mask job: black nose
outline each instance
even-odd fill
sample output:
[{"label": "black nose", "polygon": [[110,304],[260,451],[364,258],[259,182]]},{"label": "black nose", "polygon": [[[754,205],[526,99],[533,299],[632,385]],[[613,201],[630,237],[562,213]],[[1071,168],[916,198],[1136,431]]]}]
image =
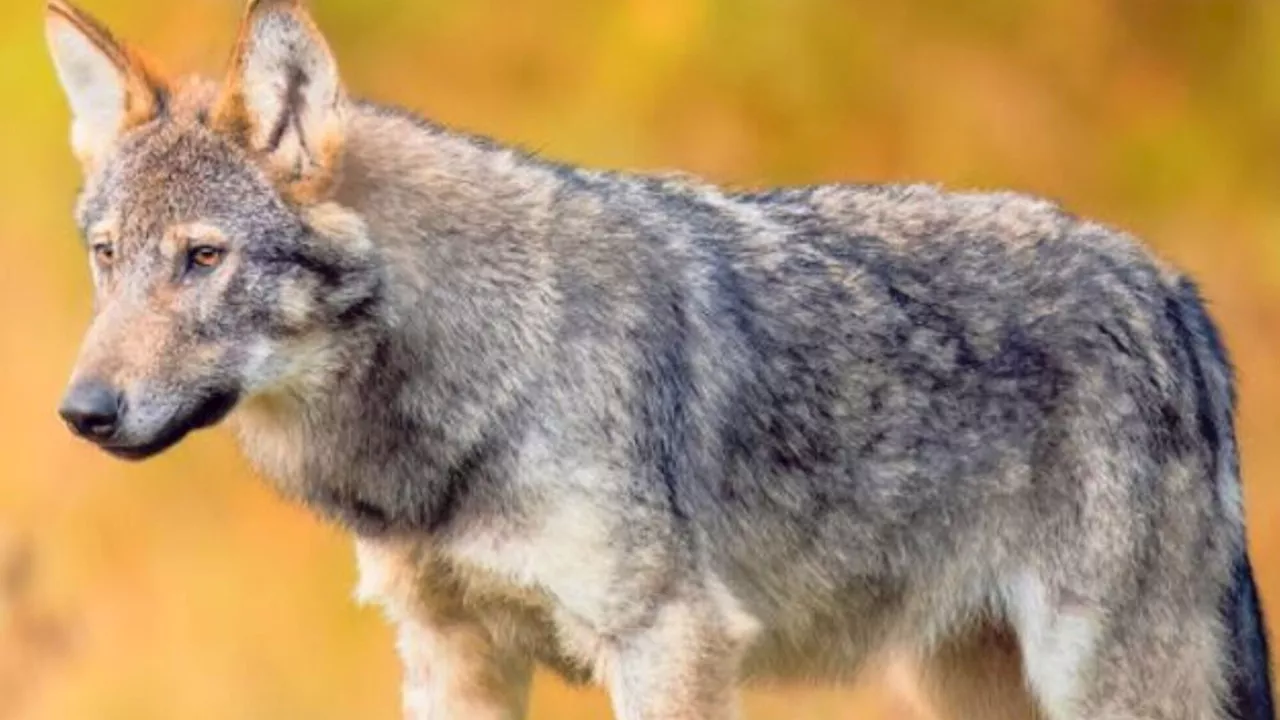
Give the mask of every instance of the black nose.
[{"label": "black nose", "polygon": [[118,427],[120,413],[121,395],[109,385],[97,380],[87,380],[76,383],[68,392],[58,412],[77,435],[93,440],[104,440],[113,435]]}]

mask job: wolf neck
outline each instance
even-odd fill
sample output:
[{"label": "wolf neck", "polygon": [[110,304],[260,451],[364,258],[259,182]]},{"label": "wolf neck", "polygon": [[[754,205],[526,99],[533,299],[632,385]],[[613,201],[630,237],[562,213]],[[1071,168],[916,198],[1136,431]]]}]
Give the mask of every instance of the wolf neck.
[{"label": "wolf neck", "polygon": [[[376,353],[363,374],[339,383],[307,409],[288,414],[297,423],[288,441],[294,449],[291,467],[261,468],[291,494],[359,531],[414,531],[438,527],[458,507],[460,491],[501,483],[504,460],[495,449],[513,446],[530,389],[546,366],[558,310],[547,251],[554,186],[552,172],[510,151],[444,132],[406,115],[368,106],[357,106],[351,117],[343,179],[336,200],[361,216],[384,262],[385,290],[376,343],[365,339],[349,353]],[[290,456],[276,447],[257,452],[270,459]],[[252,445],[248,427],[241,436]]]},{"label": "wolf neck", "polygon": [[556,182],[554,170],[516,151],[485,140],[453,133],[403,112],[360,103],[352,108],[339,201],[363,215],[374,236],[388,248],[427,243],[447,248],[452,241],[467,240],[470,248],[476,243],[498,247],[515,242],[524,247],[536,246],[547,234]]}]

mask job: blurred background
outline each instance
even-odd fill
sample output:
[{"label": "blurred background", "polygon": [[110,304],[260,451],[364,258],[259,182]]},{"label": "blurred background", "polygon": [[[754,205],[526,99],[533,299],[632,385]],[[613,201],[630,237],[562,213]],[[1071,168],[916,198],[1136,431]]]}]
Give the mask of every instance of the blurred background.
[{"label": "blurred background", "polygon": [[[956,187],[1010,187],[1055,197],[1072,209],[1135,232],[1199,278],[1240,370],[1242,443],[1252,549],[1266,602],[1280,628],[1280,371],[1280,4],[1253,0],[335,0],[312,0],[354,93],[415,108],[444,123],[514,141],[560,160],[613,168],[680,168],[737,186],[851,180],[930,180]],[[159,460],[141,466],[120,464],[70,438],[54,411],[90,309],[90,280],[69,214],[79,177],[67,145],[68,113],[45,54],[40,0],[19,0],[0,8],[0,274],[0,719],[397,718],[399,678],[392,637],[376,611],[353,604],[354,565],[349,539],[272,496],[249,472],[224,431],[205,432]],[[241,5],[234,0],[84,0],[85,7],[177,69],[218,72],[230,48]],[[758,690],[749,695],[749,718],[927,718],[913,703],[908,679],[877,676],[848,691]],[[533,705],[535,718],[604,718],[607,704],[599,692],[570,691],[541,678]]]}]

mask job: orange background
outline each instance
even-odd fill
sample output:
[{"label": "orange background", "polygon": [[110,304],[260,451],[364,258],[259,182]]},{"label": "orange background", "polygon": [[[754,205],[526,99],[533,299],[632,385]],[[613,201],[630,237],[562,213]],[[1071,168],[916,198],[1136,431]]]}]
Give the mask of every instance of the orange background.
[{"label": "orange background", "polygon": [[[929,180],[959,187],[1010,187],[1054,196],[1072,208],[1136,232],[1199,278],[1240,369],[1242,439],[1252,545],[1265,598],[1280,598],[1280,553],[1276,553],[1280,330],[1280,4],[1252,0],[475,0],[314,0],[350,87],[359,94],[408,105],[447,123],[520,143],[558,159],[605,167],[678,168],[743,185],[848,180]],[[0,368],[0,719],[395,718],[398,672],[390,633],[376,612],[351,602],[354,566],[349,540],[271,495],[248,471],[224,432],[205,433],[158,460],[141,466],[120,464],[71,439],[53,412],[89,313],[90,282],[69,214],[79,174],[67,146],[67,112],[44,52],[39,0],[8,1],[0,14]],[[178,69],[218,70],[229,49],[240,7],[234,0],[85,0],[86,7]],[[910,717],[882,677],[854,691],[753,691],[751,719]],[[547,679],[536,688],[535,718],[606,718],[602,694],[566,691]],[[22,565],[22,537],[31,538],[32,564]]]}]

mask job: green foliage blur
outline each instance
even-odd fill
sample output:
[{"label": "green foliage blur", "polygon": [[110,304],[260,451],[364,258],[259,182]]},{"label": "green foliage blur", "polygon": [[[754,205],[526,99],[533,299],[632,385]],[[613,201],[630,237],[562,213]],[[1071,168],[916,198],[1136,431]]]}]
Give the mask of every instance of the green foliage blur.
[{"label": "green foliage blur", "polygon": [[[688,170],[732,185],[920,180],[956,187],[1011,188],[1052,196],[1076,211],[1134,231],[1199,279],[1240,369],[1242,437],[1251,539],[1266,601],[1280,597],[1277,518],[1280,514],[1280,197],[1280,4],[1253,0],[323,0],[312,2],[353,94],[408,106],[448,124],[515,142],[557,159],[604,167]],[[0,601],[0,719],[396,718],[398,680],[392,637],[376,612],[353,603],[354,563],[348,539],[271,495],[248,471],[224,431],[204,433],[148,465],[122,465],[70,438],[54,411],[91,308],[88,268],[70,216],[80,173],[68,149],[68,114],[45,53],[40,1],[9,1],[0,11],[0,243],[0,556],[25,536],[34,542],[30,574]],[[237,0],[83,0],[86,8],[177,70],[221,71],[242,9]],[[749,695],[751,718],[921,718],[902,682],[881,676],[852,691],[756,690]],[[535,718],[606,718],[604,696],[538,682]],[[56,642],[31,629],[37,621],[58,626]]]}]

